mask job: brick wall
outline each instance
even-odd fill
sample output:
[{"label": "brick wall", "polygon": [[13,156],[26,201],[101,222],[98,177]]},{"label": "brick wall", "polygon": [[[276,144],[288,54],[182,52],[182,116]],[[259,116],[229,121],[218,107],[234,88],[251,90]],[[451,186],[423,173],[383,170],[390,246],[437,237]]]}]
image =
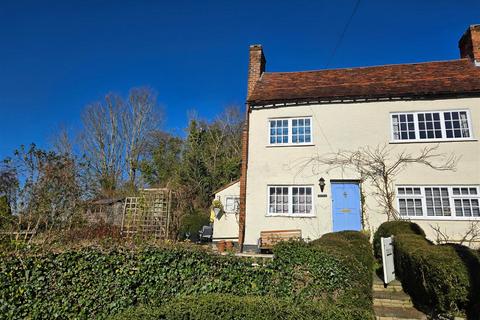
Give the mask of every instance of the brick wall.
[{"label": "brick wall", "polygon": [[[246,116],[244,128],[242,134],[242,161],[241,166],[240,189],[239,227],[239,247],[243,252],[243,246],[245,234],[246,204],[246,187],[248,163],[248,141],[250,108],[247,103],[246,108]],[[266,60],[264,56],[262,46],[260,45],[251,45],[249,52],[248,81],[247,86],[247,99],[251,95],[256,84],[265,70]]]},{"label": "brick wall", "polygon": [[474,60],[480,62],[480,25],[471,25],[463,35],[459,42],[459,46],[461,58],[469,58]]}]

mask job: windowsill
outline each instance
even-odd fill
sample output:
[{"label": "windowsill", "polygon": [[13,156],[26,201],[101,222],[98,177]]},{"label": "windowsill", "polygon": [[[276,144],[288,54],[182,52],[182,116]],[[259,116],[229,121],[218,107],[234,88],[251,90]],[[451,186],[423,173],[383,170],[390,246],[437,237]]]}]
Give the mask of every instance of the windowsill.
[{"label": "windowsill", "polygon": [[435,143],[454,142],[469,142],[478,141],[478,139],[472,138],[451,139],[449,139],[445,138],[443,139],[435,139],[415,140],[390,140],[389,143],[392,144],[397,144],[416,143]]},{"label": "windowsill", "polygon": [[303,143],[299,144],[267,144],[266,147],[270,147],[274,148],[279,147],[306,147],[315,146],[315,144],[313,143]]},{"label": "windowsill", "polygon": [[434,221],[479,221],[480,217],[470,217],[442,216],[432,216],[424,217],[404,216],[400,216],[402,220],[418,220],[429,221],[427,220]]},{"label": "windowsill", "polygon": [[279,217],[296,218],[313,218],[317,217],[313,214],[273,214],[269,213],[264,216],[269,217]]}]

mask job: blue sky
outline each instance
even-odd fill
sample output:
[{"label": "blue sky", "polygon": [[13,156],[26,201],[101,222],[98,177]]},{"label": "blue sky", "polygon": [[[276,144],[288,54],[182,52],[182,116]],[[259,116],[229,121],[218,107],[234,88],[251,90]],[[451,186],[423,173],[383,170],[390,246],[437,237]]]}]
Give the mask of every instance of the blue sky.
[{"label": "blue sky", "polygon": [[[249,44],[263,44],[267,60],[267,71],[298,71],[324,69],[357,0],[321,1],[169,1],[42,1],[2,0],[0,6],[0,158],[7,156],[20,145],[34,142],[43,147],[48,147],[49,140],[60,124],[75,132],[80,126],[80,114],[86,104],[99,99],[109,91],[125,95],[130,87],[147,85],[156,90],[166,115],[164,129],[180,134],[186,125],[188,111],[195,109],[201,117],[211,118],[228,104],[244,105]],[[371,1],[362,0],[340,46],[329,66],[334,68],[454,59],[458,58],[457,41],[469,24],[480,23],[480,0]]]}]

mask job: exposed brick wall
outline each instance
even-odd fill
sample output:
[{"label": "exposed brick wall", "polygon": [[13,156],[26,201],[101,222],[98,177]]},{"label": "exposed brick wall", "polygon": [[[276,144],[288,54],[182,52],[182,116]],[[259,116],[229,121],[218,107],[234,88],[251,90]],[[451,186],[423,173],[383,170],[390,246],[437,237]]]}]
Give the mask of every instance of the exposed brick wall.
[{"label": "exposed brick wall", "polygon": [[480,25],[471,25],[467,30],[460,39],[459,44],[460,54],[462,58],[469,58],[476,61],[480,62]]},{"label": "exposed brick wall", "polygon": [[[244,128],[242,134],[242,160],[241,167],[240,190],[239,227],[239,246],[241,251],[243,251],[244,238],[245,234],[246,212],[246,186],[247,180],[248,158],[249,122],[250,109],[247,103],[246,108],[246,116]],[[251,95],[256,84],[265,70],[266,60],[263,53],[262,45],[250,45],[249,56],[248,78],[247,93],[247,99]]]},{"label": "exposed brick wall", "polygon": [[263,49],[261,45],[250,45],[249,56],[248,78],[247,97],[247,101],[253,90],[255,85],[265,70],[266,61],[263,53]]},{"label": "exposed brick wall", "polygon": [[246,212],[246,185],[248,158],[248,131],[249,127],[248,123],[249,113],[247,110],[246,116],[246,120],[244,128],[242,134],[242,159],[241,166],[240,189],[240,197],[239,220],[239,246],[241,251],[243,251],[243,247],[245,234]]}]

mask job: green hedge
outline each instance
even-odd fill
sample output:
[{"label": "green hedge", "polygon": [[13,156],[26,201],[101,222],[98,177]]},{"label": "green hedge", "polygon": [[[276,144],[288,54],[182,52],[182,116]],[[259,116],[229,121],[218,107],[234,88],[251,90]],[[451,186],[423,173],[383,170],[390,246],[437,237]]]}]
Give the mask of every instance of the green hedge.
[{"label": "green hedge", "polygon": [[374,235],[373,242],[374,254],[377,259],[381,259],[381,237],[385,237],[394,236],[400,234],[406,234],[419,235],[425,237],[425,233],[421,227],[415,223],[407,221],[391,221],[383,223],[379,226]]},{"label": "green hedge", "polygon": [[252,267],[253,260],[209,254],[203,250],[198,250],[177,246],[163,248],[145,249],[133,251],[121,249],[104,252],[97,249],[87,249],[30,256],[2,256],[0,263],[0,314],[10,319],[37,318],[102,318],[136,304],[157,304],[179,295],[199,294],[215,292],[241,295],[250,294],[266,294],[270,287],[272,271],[270,267]]},{"label": "green hedge", "polygon": [[372,246],[367,235],[356,231],[340,231],[342,232],[328,233],[320,238],[311,242],[312,245],[319,245],[336,251],[341,250],[345,253],[354,255],[368,270],[372,270],[374,263],[374,258],[372,252]]},{"label": "green hedge", "polygon": [[419,306],[436,314],[442,314],[452,316],[458,314],[468,314],[470,319],[479,319],[480,311],[480,253],[460,245],[435,245],[425,238],[425,233],[417,224],[405,221],[390,221],[382,224],[377,230],[374,236],[374,243],[375,255],[380,258],[381,256],[380,238],[394,235],[394,245],[395,273],[402,283],[404,290],[410,294],[414,303]]},{"label": "green hedge", "polygon": [[302,242],[283,242],[274,247],[275,258],[273,262],[274,268],[280,271],[272,279],[275,294],[282,297],[294,296],[301,299],[314,300],[331,300],[330,303],[347,307],[355,306],[360,308],[371,309],[372,298],[371,285],[372,271],[356,259],[354,255],[339,247],[335,250],[327,246],[307,244]]},{"label": "green hedge", "polygon": [[[65,252],[12,255],[0,255],[0,315],[10,319],[37,318],[73,318],[80,319],[103,318],[137,305],[162,305],[163,311],[168,310],[168,302],[172,300],[181,305],[193,297],[214,294],[221,295],[250,296],[253,302],[255,296],[271,296],[273,300],[306,301],[322,306],[326,304],[333,309],[323,310],[324,315],[337,310],[363,310],[363,314],[372,315],[371,270],[360,257],[353,243],[362,241],[353,235],[327,236],[315,245],[302,242],[284,242],[274,248],[274,260],[240,258],[232,256],[220,256],[201,249],[182,246],[170,246],[129,250],[125,248],[106,250],[91,248]],[[297,302],[289,307],[287,302],[279,302],[278,308],[284,308],[295,315]],[[175,298],[193,296],[185,300],[175,300]],[[186,309],[195,307],[186,305]]]},{"label": "green hedge", "polygon": [[401,281],[405,291],[409,293],[416,304],[431,309],[436,313],[451,315],[462,313],[470,314],[470,319],[478,319],[480,312],[480,255],[475,251],[459,245],[433,245],[422,236],[409,234],[397,234],[394,239],[394,250],[396,273]]},{"label": "green hedge", "polygon": [[263,297],[254,296],[238,297],[240,296],[211,294],[207,295],[178,298],[162,306],[156,307],[141,307],[130,309],[111,318],[118,320],[201,320],[207,319],[212,320],[330,320],[336,319],[353,320],[363,320],[372,318],[371,313],[362,309],[346,308],[319,303],[309,302],[299,302],[267,296]]}]

